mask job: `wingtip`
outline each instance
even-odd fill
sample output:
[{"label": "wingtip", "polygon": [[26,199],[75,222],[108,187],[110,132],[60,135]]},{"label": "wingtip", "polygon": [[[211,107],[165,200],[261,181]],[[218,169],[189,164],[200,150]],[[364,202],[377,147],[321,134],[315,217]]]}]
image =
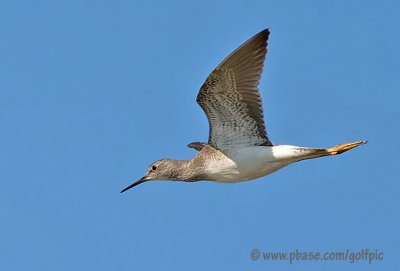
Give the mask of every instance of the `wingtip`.
[{"label": "wingtip", "polygon": [[256,36],[265,36],[267,38],[269,37],[270,31],[268,28],[266,28],[264,29],[257,34]]},{"label": "wingtip", "polygon": [[265,29],[258,33],[255,37],[260,38],[261,38],[262,41],[266,44],[267,44],[269,39],[270,33],[270,32],[268,28],[265,28]]},{"label": "wingtip", "polygon": [[187,146],[190,148],[192,148],[198,151],[201,151],[206,144],[205,142],[191,142],[193,143],[189,143]]}]

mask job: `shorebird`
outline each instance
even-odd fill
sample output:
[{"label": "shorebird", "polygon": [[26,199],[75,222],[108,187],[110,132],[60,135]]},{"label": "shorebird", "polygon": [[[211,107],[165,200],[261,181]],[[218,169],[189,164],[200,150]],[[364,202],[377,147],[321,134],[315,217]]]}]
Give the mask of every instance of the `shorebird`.
[{"label": "shorebird", "polygon": [[266,55],[269,30],[265,29],[251,38],[234,51],[217,66],[206,79],[199,92],[196,100],[206,114],[209,124],[209,135],[208,142],[194,142],[187,145],[199,152],[191,160],[160,159],[156,161],[149,166],[146,174],[140,179],[122,190],[121,193],[142,183],[152,180],[170,180],[190,182],[205,180],[227,183],[240,182],[256,179],[272,173],[290,164],[303,160],[340,154],[367,142],[359,141],[337,145],[331,148],[314,148],[289,145],[273,145],[267,135],[264,122],[262,104],[258,87]]}]

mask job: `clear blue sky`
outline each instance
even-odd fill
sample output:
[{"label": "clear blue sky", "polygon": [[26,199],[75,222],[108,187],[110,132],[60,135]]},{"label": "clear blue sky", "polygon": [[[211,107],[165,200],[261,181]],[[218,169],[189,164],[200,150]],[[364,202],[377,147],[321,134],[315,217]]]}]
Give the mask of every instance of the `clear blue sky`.
[{"label": "clear blue sky", "polygon": [[[399,270],[399,161],[400,4],[396,1],[339,1],[62,1],[3,1],[0,5],[0,216],[0,270],[332,270]],[[151,162],[166,157],[185,159],[193,156],[195,151],[186,147],[187,142],[207,140],[208,123],[195,98],[203,81],[219,62],[244,41],[267,26],[271,31],[268,54],[261,84],[267,129],[273,143],[323,147],[356,140],[369,139],[368,144],[340,156],[306,161],[292,165],[276,173],[258,180],[239,184],[154,182],[141,185],[123,194],[119,191],[142,176]],[[364,248],[384,252],[384,260],[370,265],[366,262],[296,262],[292,264],[249,259],[253,248],[268,252],[360,250]]]}]

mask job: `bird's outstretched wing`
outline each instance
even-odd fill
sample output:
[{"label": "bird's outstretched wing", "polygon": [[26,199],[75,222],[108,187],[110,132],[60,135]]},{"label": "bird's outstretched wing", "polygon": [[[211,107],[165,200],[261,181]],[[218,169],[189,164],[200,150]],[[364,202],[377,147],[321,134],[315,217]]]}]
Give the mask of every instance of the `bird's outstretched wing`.
[{"label": "bird's outstretched wing", "polygon": [[203,142],[191,142],[193,143],[189,143],[187,146],[190,148],[192,148],[198,151],[201,151],[206,144],[207,146],[207,143]]},{"label": "bird's outstretched wing", "polygon": [[244,43],[227,57],[208,77],[198,93],[197,100],[198,103],[204,111],[209,121],[209,136],[208,143],[214,147],[223,151],[246,146],[259,145],[272,145],[267,136],[264,121],[262,103],[258,88],[259,83],[267,50],[267,42],[269,34],[269,30],[265,29]]}]

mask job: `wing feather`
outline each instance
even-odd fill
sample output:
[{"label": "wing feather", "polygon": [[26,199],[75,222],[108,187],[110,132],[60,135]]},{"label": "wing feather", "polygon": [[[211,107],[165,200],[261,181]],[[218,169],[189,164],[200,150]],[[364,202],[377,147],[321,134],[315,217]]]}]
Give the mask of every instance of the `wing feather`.
[{"label": "wing feather", "polygon": [[258,145],[273,145],[267,136],[264,121],[262,103],[258,87],[262,72],[267,49],[267,42],[269,34],[268,28],[257,34],[242,45],[232,53],[210,74],[201,88],[197,97],[197,101],[204,111],[208,119],[210,128],[208,144],[221,150],[226,150],[243,146]]}]

